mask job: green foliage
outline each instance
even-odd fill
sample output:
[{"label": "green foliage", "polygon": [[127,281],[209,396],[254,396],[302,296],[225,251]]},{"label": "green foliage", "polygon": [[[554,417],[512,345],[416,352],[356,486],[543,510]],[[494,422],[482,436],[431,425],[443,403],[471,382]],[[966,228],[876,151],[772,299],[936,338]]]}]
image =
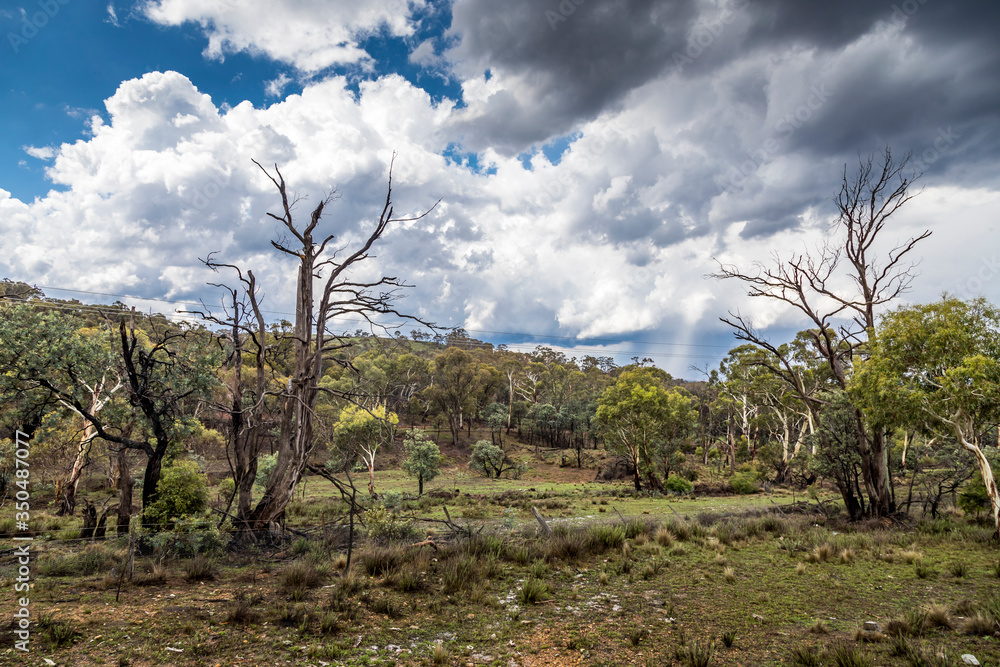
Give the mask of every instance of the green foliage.
[{"label": "green foliage", "polygon": [[261,490],[266,489],[277,463],[277,453],[272,454],[263,455],[258,458],[257,467],[257,473],[253,484]]},{"label": "green foliage", "polygon": [[200,554],[218,553],[225,546],[226,542],[214,523],[204,518],[175,519],[173,529],[161,531],[147,537],[149,543],[157,554],[163,556],[169,555],[184,557],[190,557]]},{"label": "green foliage", "polygon": [[958,497],[958,506],[965,512],[969,514],[978,514],[988,509],[990,505],[990,499],[985,485],[980,477],[976,477],[964,486]]},{"label": "green foliage", "polygon": [[145,521],[163,528],[169,528],[174,520],[193,517],[203,513],[207,507],[209,496],[206,475],[194,461],[183,460],[164,467],[158,484],[156,500],[143,513]]},{"label": "green foliage", "polygon": [[423,484],[432,480],[440,473],[442,458],[438,445],[431,440],[421,431],[411,430],[405,435],[403,445],[408,457],[401,464],[402,469],[407,475],[418,479],[419,485],[419,492],[423,494]]},{"label": "green foliage", "polygon": [[415,537],[416,533],[411,521],[403,519],[395,512],[389,509],[382,503],[365,511],[364,516],[364,521],[368,536],[372,539],[383,541],[405,540]]},{"label": "green foliage", "polygon": [[694,487],[692,483],[679,475],[673,475],[668,478],[665,484],[665,487],[667,491],[680,495],[684,495],[692,492]]},{"label": "green foliage", "polygon": [[490,478],[498,478],[504,475],[517,479],[527,470],[527,464],[523,462],[516,462],[511,459],[504,450],[489,441],[481,440],[473,444],[469,465],[470,469],[481,475]]},{"label": "green foliage", "polygon": [[521,604],[528,605],[534,605],[549,598],[549,588],[546,583],[534,577],[529,577],[524,583],[518,594],[518,599]]},{"label": "green foliage", "polygon": [[671,378],[661,370],[650,368],[636,368],[623,372],[599,399],[595,419],[596,430],[604,436],[610,449],[629,459],[637,471],[635,479],[636,489],[640,486],[638,469],[652,467],[657,459],[668,462],[678,439],[687,433],[696,422],[697,412],[693,409],[691,399],[676,388],[666,389],[663,384]]},{"label": "green foliage", "polygon": [[758,475],[754,472],[749,471],[745,472],[738,472],[732,475],[729,480],[729,485],[733,492],[743,495],[756,493],[759,491],[758,480]]},{"label": "green foliage", "polygon": [[221,480],[217,487],[217,492],[221,500],[222,499],[227,500],[232,497],[235,490],[235,481],[231,478],[226,478]]}]

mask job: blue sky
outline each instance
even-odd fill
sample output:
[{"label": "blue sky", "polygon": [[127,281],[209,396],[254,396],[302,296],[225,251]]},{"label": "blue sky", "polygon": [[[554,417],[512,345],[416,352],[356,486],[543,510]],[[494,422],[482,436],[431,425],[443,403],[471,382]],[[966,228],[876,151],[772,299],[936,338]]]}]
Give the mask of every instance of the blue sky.
[{"label": "blue sky", "polygon": [[496,343],[558,345],[585,354],[651,357],[676,375],[691,375],[690,365],[712,365],[736,342],[719,317],[738,310],[780,341],[807,325],[794,311],[747,297],[739,285],[706,278],[722,261],[748,267],[831,242],[832,201],[845,169],[887,147],[921,173],[921,194],[895,216],[884,248],[929,229],[934,235],[913,253],[920,269],[907,299],[926,302],[946,291],[1000,301],[1000,264],[991,249],[1000,202],[1000,21],[995,1],[808,4],[793,0],[590,0],[581,4],[544,0],[327,0],[148,0],[107,4],[70,0],[8,1],[0,12],[0,89],[4,130],[0,138],[0,229],[8,252],[0,260],[0,277],[58,288],[132,297],[141,308],[171,309],[164,301],[216,300],[200,258],[213,251],[266,277],[271,310],[290,311],[289,266],[270,251],[275,193],[251,160],[280,166],[297,194],[314,199],[336,188],[343,196],[329,212],[329,228],[348,244],[362,234],[385,195],[389,165],[396,153],[393,197],[399,210],[418,212],[442,201],[424,221],[391,230],[369,268],[413,283],[402,306],[443,326],[461,326]]}]

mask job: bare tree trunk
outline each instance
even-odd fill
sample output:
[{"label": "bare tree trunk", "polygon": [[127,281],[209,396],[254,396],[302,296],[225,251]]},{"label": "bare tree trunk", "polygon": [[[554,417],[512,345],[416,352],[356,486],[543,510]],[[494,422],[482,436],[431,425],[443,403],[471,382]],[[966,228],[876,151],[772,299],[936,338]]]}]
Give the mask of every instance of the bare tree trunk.
[{"label": "bare tree trunk", "polygon": [[129,526],[133,508],[133,481],[129,470],[128,457],[128,449],[121,448],[116,455],[116,465],[118,472],[118,483],[119,499],[117,525],[117,534],[121,536],[129,533]]},{"label": "bare tree trunk", "polygon": [[[393,308],[394,289],[405,286],[395,278],[386,277],[370,282],[358,282],[351,279],[350,270],[357,264],[368,258],[370,249],[381,237],[391,223],[418,220],[431,211],[414,218],[398,219],[393,217],[391,171],[385,204],[373,231],[363,245],[339,261],[336,255],[325,259],[326,245],[335,238],[331,234],[319,241],[313,235],[332,196],[321,201],[311,214],[309,222],[301,229],[293,222],[292,211],[295,202],[289,200],[285,182],[276,166],[274,177],[255,161],[276,187],[282,201],[282,215],[267,214],[283,224],[296,243],[294,249],[272,240],[276,249],[297,259],[296,307],[292,343],[294,356],[292,377],[285,395],[285,410],[282,422],[276,465],[263,496],[250,515],[249,525],[252,530],[261,531],[280,521],[308,464],[313,447],[313,421],[324,360],[334,351],[348,347],[351,343],[330,335],[327,328],[331,320],[340,315],[363,315],[390,314],[397,317],[406,317]],[[317,305],[313,281],[317,278],[323,279]],[[330,272],[324,279],[322,271]]]}]

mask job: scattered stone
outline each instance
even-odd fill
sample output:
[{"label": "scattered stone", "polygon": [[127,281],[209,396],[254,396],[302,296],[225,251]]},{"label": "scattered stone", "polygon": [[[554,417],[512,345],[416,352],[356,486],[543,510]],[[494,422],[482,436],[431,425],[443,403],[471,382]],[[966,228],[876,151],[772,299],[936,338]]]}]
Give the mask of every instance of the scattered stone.
[{"label": "scattered stone", "polygon": [[764,620],[764,617],[761,615],[754,613],[753,612],[752,617],[752,618],[762,621]]},{"label": "scattered stone", "polygon": [[868,621],[864,623],[863,630],[866,632],[877,633],[882,631],[881,625],[879,623],[872,621]]},{"label": "scattered stone", "polygon": [[974,655],[970,654],[963,654],[961,657],[963,664],[976,666],[981,664]]}]

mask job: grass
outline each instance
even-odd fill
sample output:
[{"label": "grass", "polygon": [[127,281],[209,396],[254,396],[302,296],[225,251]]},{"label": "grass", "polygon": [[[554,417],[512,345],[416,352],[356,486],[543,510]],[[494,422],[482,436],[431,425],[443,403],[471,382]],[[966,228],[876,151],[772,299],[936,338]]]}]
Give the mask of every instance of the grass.
[{"label": "grass", "polygon": [[209,581],[216,578],[218,570],[215,562],[212,558],[199,554],[184,562],[184,569],[186,577],[189,581]]},{"label": "grass", "polygon": [[546,583],[538,579],[532,577],[525,581],[518,594],[518,601],[524,605],[534,605],[550,598],[549,589]]},{"label": "grass", "polygon": [[[718,665],[755,664],[899,664],[932,659],[939,649],[954,657],[971,651],[985,664],[1000,664],[1000,648],[987,631],[1000,613],[1000,596],[993,596],[996,553],[977,528],[959,519],[913,531],[869,527],[814,513],[778,515],[768,497],[636,497],[626,485],[475,479],[449,474],[427,490],[462,488],[458,497],[403,499],[402,505],[419,516],[442,516],[445,503],[454,519],[472,507],[486,520],[457,520],[473,537],[459,537],[438,524],[425,525],[436,547],[370,543],[362,537],[356,545],[349,570],[338,540],[299,539],[255,551],[216,554],[214,580],[189,580],[185,574],[193,559],[160,561],[137,556],[136,570],[149,586],[124,588],[118,605],[98,579],[121,560],[122,542],[41,550],[33,604],[54,609],[85,637],[51,650],[57,664],[116,664],[122,654],[133,664],[187,663],[195,645],[204,664],[431,664],[463,665],[488,654],[494,664],[522,663],[528,654],[536,664],[558,664],[570,649],[587,665],[647,664]],[[295,510],[304,517],[334,516],[330,491],[310,482],[310,492]],[[859,622],[879,618],[890,640],[853,644],[850,637]],[[0,564],[0,605],[12,606],[12,572]],[[413,481],[378,470],[380,490],[406,489]],[[556,534],[547,539],[530,514],[531,505],[539,507]],[[955,629],[935,623],[931,605],[942,606]],[[915,570],[933,564],[945,574],[920,580]],[[185,654],[161,656],[155,647],[183,647]],[[792,500],[790,493],[770,497],[783,506]],[[960,578],[952,570],[958,561],[968,566]],[[60,532],[74,530],[73,521],[60,523]],[[506,509],[514,521],[499,523]]]}]

